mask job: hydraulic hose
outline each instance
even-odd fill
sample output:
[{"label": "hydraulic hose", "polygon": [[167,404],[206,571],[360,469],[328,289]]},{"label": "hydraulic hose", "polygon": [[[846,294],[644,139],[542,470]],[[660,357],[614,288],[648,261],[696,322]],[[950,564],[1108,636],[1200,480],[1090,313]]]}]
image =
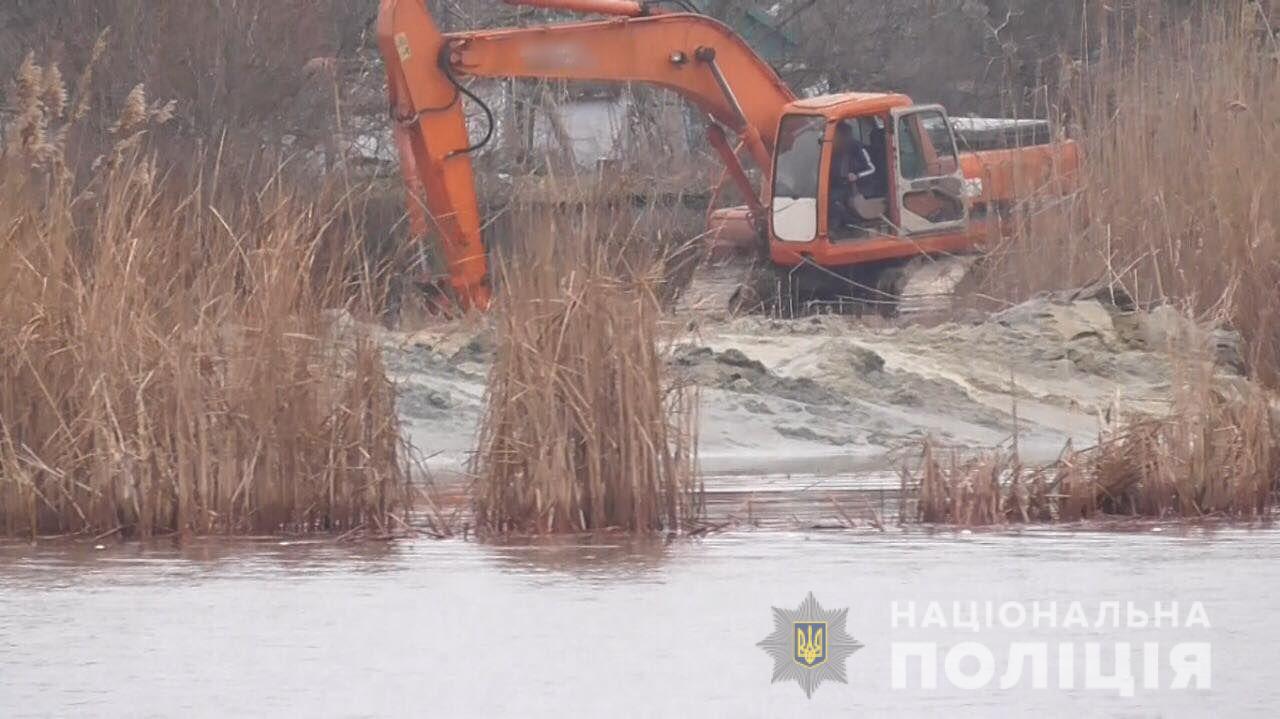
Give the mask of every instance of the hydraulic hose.
[{"label": "hydraulic hose", "polygon": [[454,103],[456,101],[459,93],[467,97],[480,106],[486,117],[486,132],[481,140],[465,148],[450,152],[448,156],[452,157],[457,155],[474,153],[487,145],[495,134],[496,126],[495,116],[492,110],[485,101],[462,84],[454,74],[452,64],[450,60],[451,46],[447,43],[442,47],[439,59],[439,66],[455,89]]}]

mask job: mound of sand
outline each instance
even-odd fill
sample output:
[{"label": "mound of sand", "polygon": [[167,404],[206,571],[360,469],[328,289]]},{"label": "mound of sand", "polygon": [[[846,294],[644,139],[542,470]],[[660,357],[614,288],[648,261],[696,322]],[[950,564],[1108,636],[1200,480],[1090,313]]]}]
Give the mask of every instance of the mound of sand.
[{"label": "mound of sand", "polygon": [[[1016,432],[1024,458],[1033,461],[1053,459],[1068,440],[1086,446],[1096,439],[1100,418],[1117,405],[1127,410],[1158,412],[1168,407],[1174,356],[1192,354],[1214,363],[1222,382],[1242,381],[1237,339],[1230,333],[1201,329],[1168,307],[1141,312],[1110,298],[1076,292],[1042,296],[994,315],[930,326],[872,326],[850,317],[822,316],[787,320],[743,316],[700,328],[697,338],[673,346],[670,369],[700,389],[699,441],[703,470],[710,473],[835,472],[888,467],[899,449],[912,448],[926,435],[964,447],[988,447],[1008,443]],[[388,361],[401,386],[401,411],[411,440],[431,457],[428,464],[441,471],[459,470],[472,446],[492,344],[486,329],[474,325],[446,327],[414,335],[387,333]]]}]

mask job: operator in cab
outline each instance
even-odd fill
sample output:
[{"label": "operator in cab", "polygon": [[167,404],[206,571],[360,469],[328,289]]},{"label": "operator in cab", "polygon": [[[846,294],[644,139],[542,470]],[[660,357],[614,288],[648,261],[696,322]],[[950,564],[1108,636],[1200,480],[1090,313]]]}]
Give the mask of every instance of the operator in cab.
[{"label": "operator in cab", "polygon": [[867,188],[881,184],[879,180],[881,169],[877,167],[868,148],[856,137],[851,122],[843,121],[837,125],[831,166],[830,189],[830,224],[834,227],[845,227],[880,218],[884,213],[883,192],[879,200],[868,197]]}]

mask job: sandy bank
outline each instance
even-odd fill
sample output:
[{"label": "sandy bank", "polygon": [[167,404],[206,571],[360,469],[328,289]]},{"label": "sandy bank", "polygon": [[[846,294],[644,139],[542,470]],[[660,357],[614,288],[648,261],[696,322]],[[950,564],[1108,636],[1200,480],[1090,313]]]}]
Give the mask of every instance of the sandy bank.
[{"label": "sandy bank", "polygon": [[[1203,346],[1222,382],[1242,381],[1231,335],[1198,331],[1167,308],[1129,313],[1096,299],[1045,296],[990,316],[934,325],[873,326],[851,317],[821,316],[784,320],[752,316],[705,322],[675,338],[670,359],[675,373],[700,387],[699,445],[702,470],[709,474],[835,473],[892,467],[925,436],[970,449],[1008,444],[1016,432],[1025,459],[1050,460],[1070,441],[1081,447],[1095,441],[1101,417],[1112,407],[1157,412],[1168,405],[1173,372],[1170,347]],[[483,324],[446,324],[416,333],[386,333],[387,363],[400,389],[400,410],[408,436],[435,473],[455,473],[464,467],[480,419],[492,342]]]}]

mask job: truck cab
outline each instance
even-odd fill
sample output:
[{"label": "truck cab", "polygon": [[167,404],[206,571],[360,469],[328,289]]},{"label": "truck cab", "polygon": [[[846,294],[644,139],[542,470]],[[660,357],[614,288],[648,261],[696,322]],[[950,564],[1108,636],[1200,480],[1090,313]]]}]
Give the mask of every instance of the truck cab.
[{"label": "truck cab", "polygon": [[974,187],[966,181],[951,124],[942,106],[916,105],[905,95],[852,93],[801,100],[790,104],[781,118],[771,179],[768,227],[771,255],[777,264],[788,267],[811,264],[831,269],[920,255],[921,243],[930,246],[926,251],[958,251],[974,244],[968,232],[968,192]]}]

